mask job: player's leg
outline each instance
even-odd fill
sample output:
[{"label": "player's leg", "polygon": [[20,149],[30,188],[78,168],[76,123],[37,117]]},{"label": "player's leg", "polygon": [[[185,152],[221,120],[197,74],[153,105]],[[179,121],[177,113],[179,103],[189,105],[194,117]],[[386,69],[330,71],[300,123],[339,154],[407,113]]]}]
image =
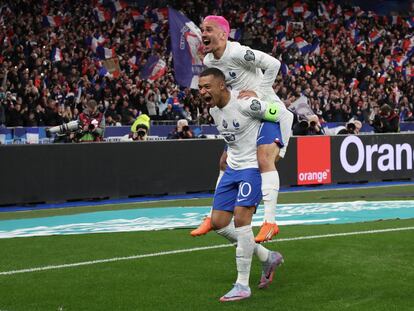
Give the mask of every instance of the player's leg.
[{"label": "player's leg", "polygon": [[234,236],[237,241],[236,254],[236,263],[238,274],[236,282],[231,290],[226,294],[220,298],[220,301],[232,301],[250,298],[251,292],[249,285],[249,280],[252,257],[254,252],[255,244],[254,237],[251,225],[252,216],[261,198],[261,194],[260,187],[261,183],[260,174],[257,169],[245,169],[247,170],[235,171],[234,180],[238,181],[238,191],[236,197],[234,211],[234,226],[235,224]]},{"label": "player's leg", "polygon": [[[190,232],[191,235],[195,237],[196,236],[200,236],[206,234],[213,229],[211,222],[212,210],[214,209],[211,209],[209,213],[203,220],[201,224],[195,229]],[[222,156],[221,154],[219,165],[220,169],[216,184],[216,189],[219,184],[222,177],[226,168],[227,152],[223,150]]]},{"label": "player's leg", "polygon": [[264,222],[258,234],[255,239],[256,242],[261,242],[269,240],[278,233],[279,229],[275,221],[276,213],[276,205],[280,184],[279,175],[275,163],[283,146],[282,137],[279,124],[272,122],[263,122],[258,135],[257,144],[257,157],[262,179],[262,188],[264,208]]}]

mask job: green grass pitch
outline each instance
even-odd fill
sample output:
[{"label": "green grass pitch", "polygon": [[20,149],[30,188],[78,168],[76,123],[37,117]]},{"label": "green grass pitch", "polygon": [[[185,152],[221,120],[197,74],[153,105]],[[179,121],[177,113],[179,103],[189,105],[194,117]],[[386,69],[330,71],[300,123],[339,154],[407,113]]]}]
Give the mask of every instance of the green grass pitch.
[{"label": "green grass pitch", "polygon": [[[288,240],[298,237],[394,228],[414,228],[414,219],[402,220],[391,220],[351,224],[283,226],[278,236],[279,242],[265,243],[268,248],[279,251],[285,256],[285,264],[277,271],[273,284],[264,291],[256,288],[260,273],[260,265],[257,259],[253,260],[251,278],[252,297],[244,301],[229,303],[220,303],[217,299],[231,288],[236,276],[234,247],[201,250],[175,254],[161,254],[156,256],[48,270],[6,275],[0,274],[0,311],[97,310],[294,310],[414,310],[414,230],[327,237],[298,240]],[[225,240],[214,233],[198,238],[191,238],[187,229],[160,231],[0,239],[0,272],[146,254],[226,244]],[[313,192],[281,195],[281,202],[343,201],[361,199],[359,192],[346,190],[342,191]],[[376,188],[381,195],[379,199],[410,198],[413,188],[393,187],[389,188]],[[3,215],[3,219],[44,216],[45,211]],[[49,211],[48,213],[86,212],[77,208]],[[190,200],[187,205],[204,205],[206,200],[196,201]],[[375,195],[373,188],[361,192],[365,196]],[[105,209],[132,207],[124,205],[99,207]],[[183,205],[183,202],[169,202],[168,205]]]}]

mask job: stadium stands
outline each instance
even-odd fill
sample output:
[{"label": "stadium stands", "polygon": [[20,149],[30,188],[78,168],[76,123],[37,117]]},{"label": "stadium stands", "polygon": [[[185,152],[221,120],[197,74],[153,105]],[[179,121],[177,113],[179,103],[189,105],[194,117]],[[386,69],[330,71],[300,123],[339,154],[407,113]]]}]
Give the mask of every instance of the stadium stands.
[{"label": "stadium stands", "polygon": [[[210,121],[196,91],[180,88],[175,79],[171,54],[167,7],[134,7],[122,1],[49,1],[17,0],[0,6],[0,126],[50,126],[76,119],[84,103],[91,97],[97,100],[102,110],[106,110],[107,126],[131,124],[140,113],[148,113],[153,120],[186,118],[201,123]],[[217,1],[207,3],[196,0],[170,3],[171,7],[180,10],[198,26],[203,16],[214,13],[223,15],[229,19],[232,29],[231,36],[242,43],[272,54],[283,62],[281,72],[273,85],[278,94],[288,106],[301,96],[306,96],[310,106],[323,122],[347,122],[351,117],[366,123],[374,118],[374,107],[387,104],[398,113],[401,121],[413,121],[414,83],[414,22],[412,9],[403,15],[381,16],[354,6],[341,5],[331,1],[278,1],[274,4],[267,1]],[[157,66],[157,71],[150,70],[151,66]]]}]

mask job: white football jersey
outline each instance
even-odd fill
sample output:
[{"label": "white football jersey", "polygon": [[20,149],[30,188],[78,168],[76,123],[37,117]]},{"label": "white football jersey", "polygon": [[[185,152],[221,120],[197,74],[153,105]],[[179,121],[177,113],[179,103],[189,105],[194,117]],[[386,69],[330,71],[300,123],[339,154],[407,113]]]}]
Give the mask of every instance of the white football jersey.
[{"label": "white football jersey", "polygon": [[225,51],[220,59],[216,59],[212,53],[208,53],[205,57],[203,61],[206,66],[220,69],[224,74],[226,78],[226,83],[231,89],[240,91],[243,90],[255,90],[261,100],[269,101],[280,100],[275,93],[272,86],[275,80],[281,65],[280,61],[273,57],[263,52],[241,45],[237,42],[228,41]]},{"label": "white football jersey", "polygon": [[257,135],[267,108],[267,103],[254,98],[244,99],[237,99],[238,91],[231,91],[231,96],[230,100],[225,107],[221,108],[216,107],[210,108],[210,113],[214,120],[218,130],[226,142],[228,147],[227,152],[227,163],[230,168],[237,170],[249,168],[258,168],[256,149],[257,151],[256,143]]}]

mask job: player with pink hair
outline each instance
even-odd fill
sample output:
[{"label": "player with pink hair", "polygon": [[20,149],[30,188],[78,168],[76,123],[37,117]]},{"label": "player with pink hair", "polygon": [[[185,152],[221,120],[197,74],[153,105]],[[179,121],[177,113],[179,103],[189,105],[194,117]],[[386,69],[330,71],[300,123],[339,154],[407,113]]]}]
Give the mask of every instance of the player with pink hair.
[{"label": "player with pink hair", "polygon": [[[275,80],[281,65],[280,61],[264,52],[253,49],[228,40],[230,32],[230,26],[227,20],[222,16],[212,15],[205,17],[202,26],[202,38],[205,52],[204,63],[207,67],[214,67],[219,69],[225,74],[227,87],[239,91],[239,98],[256,97],[263,101],[276,103],[279,109],[287,109],[283,103],[276,94],[272,86]],[[257,137],[257,157],[262,179],[262,188],[264,207],[264,222],[254,241],[261,242],[269,240],[278,233],[279,229],[275,221],[276,213],[276,206],[280,183],[279,176],[275,163],[285,155],[290,136],[293,119],[293,114],[289,113],[278,123],[268,122],[263,122]],[[192,231],[190,235],[197,236],[205,234],[212,229],[209,215],[198,228]],[[218,185],[226,167],[227,152],[225,150],[220,160],[220,173],[217,181]],[[233,123],[230,119],[229,126]]]}]

